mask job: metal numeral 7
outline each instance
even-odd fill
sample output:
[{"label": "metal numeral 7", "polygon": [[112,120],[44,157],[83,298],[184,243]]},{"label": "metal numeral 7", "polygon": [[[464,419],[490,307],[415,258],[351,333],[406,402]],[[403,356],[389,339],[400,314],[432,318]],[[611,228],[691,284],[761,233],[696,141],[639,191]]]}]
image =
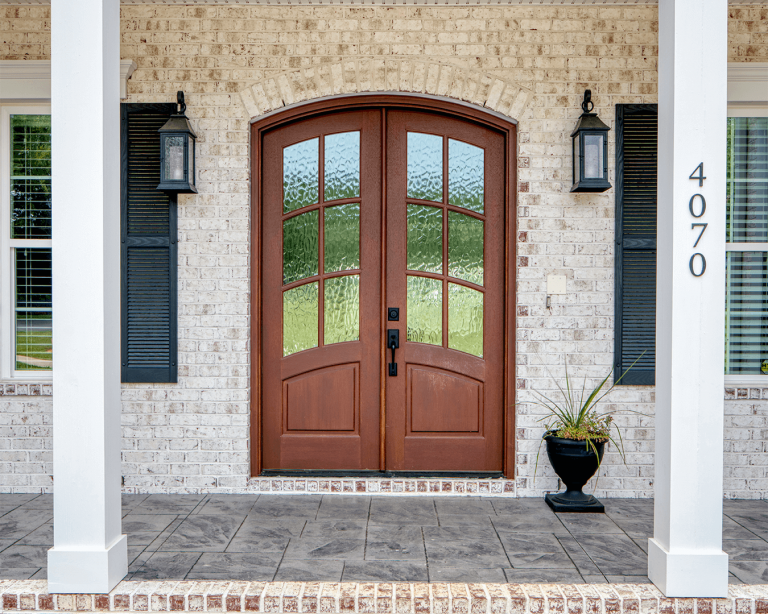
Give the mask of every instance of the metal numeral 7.
[{"label": "metal numeral 7", "polygon": [[692,229],[693,229],[697,227],[702,227],[699,235],[693,247],[696,248],[704,233],[708,225],[707,223],[692,223]]}]

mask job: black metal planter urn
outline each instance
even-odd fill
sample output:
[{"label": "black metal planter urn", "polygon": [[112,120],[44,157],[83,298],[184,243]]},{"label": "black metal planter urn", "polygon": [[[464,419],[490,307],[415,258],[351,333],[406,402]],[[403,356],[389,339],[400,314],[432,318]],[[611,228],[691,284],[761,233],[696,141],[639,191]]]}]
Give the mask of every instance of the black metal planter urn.
[{"label": "black metal planter urn", "polygon": [[545,495],[545,502],[556,512],[583,512],[604,513],[604,505],[592,495],[583,493],[583,487],[595,473],[603,456],[605,442],[593,442],[595,448],[584,441],[560,438],[556,436],[557,430],[545,436],[548,457],[555,471],[566,486],[565,492]]}]

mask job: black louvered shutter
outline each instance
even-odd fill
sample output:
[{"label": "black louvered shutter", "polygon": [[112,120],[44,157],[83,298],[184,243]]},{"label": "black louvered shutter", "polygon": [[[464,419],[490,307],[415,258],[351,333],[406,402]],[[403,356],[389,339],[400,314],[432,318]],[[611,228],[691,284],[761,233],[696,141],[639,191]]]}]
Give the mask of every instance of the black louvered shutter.
[{"label": "black louvered shutter", "polygon": [[[623,375],[620,385],[653,385],[655,381],[655,350],[657,183],[657,105],[620,105],[616,107],[616,188],[615,333],[614,365],[616,378]],[[637,360],[629,372],[625,371]]]},{"label": "black louvered shutter", "polygon": [[171,197],[156,189],[160,181],[160,141],[158,131],[175,110],[175,104],[121,104],[121,268],[122,382],[177,383],[177,229],[175,196]]}]

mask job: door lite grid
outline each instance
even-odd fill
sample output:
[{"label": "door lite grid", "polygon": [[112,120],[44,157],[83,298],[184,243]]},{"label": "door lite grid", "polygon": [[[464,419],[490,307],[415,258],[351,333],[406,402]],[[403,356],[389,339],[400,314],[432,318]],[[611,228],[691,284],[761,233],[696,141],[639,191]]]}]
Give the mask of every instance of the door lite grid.
[{"label": "door lite grid", "polygon": [[[322,136],[286,147],[283,152],[283,356],[315,347],[359,339],[360,197],[360,132],[350,132]],[[407,341],[439,345],[483,357],[484,149],[439,135],[408,132],[407,269],[415,273],[407,278]]]},{"label": "door lite grid", "polygon": [[287,356],[310,348],[359,339],[360,235],[360,132],[347,132],[322,136],[286,147],[283,152],[283,355]]},{"label": "door lite grid", "polygon": [[482,148],[443,136],[413,132],[407,132],[407,311],[407,340],[446,347],[483,357],[484,214],[484,152]]}]

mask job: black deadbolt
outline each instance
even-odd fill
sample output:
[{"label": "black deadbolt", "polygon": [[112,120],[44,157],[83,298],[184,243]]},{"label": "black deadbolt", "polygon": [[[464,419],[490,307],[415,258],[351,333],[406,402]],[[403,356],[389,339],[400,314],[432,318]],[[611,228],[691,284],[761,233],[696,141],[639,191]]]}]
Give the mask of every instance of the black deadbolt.
[{"label": "black deadbolt", "polygon": [[388,308],[388,321],[399,321],[399,308]]}]

